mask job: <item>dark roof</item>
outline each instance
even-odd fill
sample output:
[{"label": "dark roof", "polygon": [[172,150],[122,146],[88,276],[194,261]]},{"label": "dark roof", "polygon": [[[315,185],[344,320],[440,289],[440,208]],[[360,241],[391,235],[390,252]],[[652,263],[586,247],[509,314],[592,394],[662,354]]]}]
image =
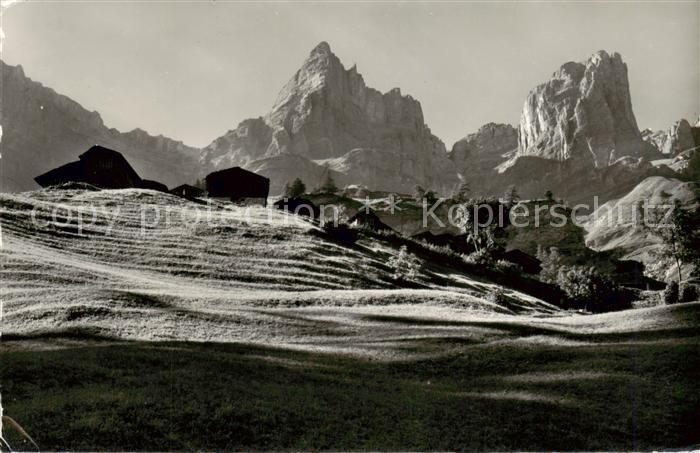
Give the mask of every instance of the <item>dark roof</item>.
[{"label": "dark roof", "polygon": [[166,185],[157,181],[153,180],[143,179],[142,182],[142,188],[154,190],[168,193],[168,189]]},{"label": "dark roof", "polygon": [[83,153],[79,155],[79,158],[82,159],[86,157],[91,157],[99,155],[107,155],[111,157],[119,157],[123,158],[122,154],[114,150],[98,145],[94,145]]},{"label": "dark roof", "polygon": [[213,172],[207,175],[205,179],[209,180],[211,178],[224,177],[233,175],[238,174],[243,174],[254,177],[258,178],[261,180],[269,181],[269,179],[263,176],[240,167],[232,167],[229,168]]},{"label": "dark roof", "polygon": [[248,199],[267,199],[269,192],[270,179],[239,167],[230,168],[211,173],[205,177],[206,189],[210,197],[224,197],[229,198],[233,201]]},{"label": "dark roof", "polygon": [[55,184],[59,184],[62,182],[67,182],[71,181],[76,182],[82,182],[83,178],[83,169],[82,162],[76,161],[62,165],[36,177],[34,179],[40,186],[44,187]]},{"label": "dark roof", "polygon": [[282,210],[302,216],[311,217],[317,220],[320,216],[320,208],[311,201],[305,198],[296,197],[289,199],[281,199],[273,203],[273,206],[278,209]]},{"label": "dark roof", "polygon": [[171,194],[172,193],[185,191],[193,193],[202,194],[205,192],[203,190],[197,187],[187,184],[183,184],[181,185],[176,187],[170,190]]},{"label": "dark roof", "polygon": [[503,259],[512,263],[517,264],[527,273],[536,274],[540,272],[541,268],[541,261],[537,258],[519,249],[515,249],[504,252],[502,255]]},{"label": "dark roof", "polygon": [[62,184],[69,182],[84,182],[102,188],[112,189],[138,187],[142,187],[142,180],[126,159],[119,152],[100,146],[96,145],[80,155],[78,161],[66,164],[35,177],[35,181],[43,187]]},{"label": "dark roof", "polygon": [[356,214],[349,218],[348,223],[356,223],[360,225],[366,226],[372,229],[377,231],[382,230],[391,230],[393,229],[383,222],[381,220],[376,214],[373,210],[360,209]]}]

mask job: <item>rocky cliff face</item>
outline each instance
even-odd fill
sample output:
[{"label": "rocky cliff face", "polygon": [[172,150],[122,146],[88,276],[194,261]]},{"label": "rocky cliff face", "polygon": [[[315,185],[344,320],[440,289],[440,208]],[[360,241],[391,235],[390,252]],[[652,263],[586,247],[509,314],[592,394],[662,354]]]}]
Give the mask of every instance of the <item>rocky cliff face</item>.
[{"label": "rocky cliff face", "polygon": [[652,131],[646,128],[642,133],[644,140],[656,147],[658,151],[666,157],[672,157],[691,149],[696,146],[700,146],[700,143],[696,143],[696,136],[700,139],[700,127],[693,127],[685,118],[678,121],[666,131]]},{"label": "rocky cliff face", "polygon": [[88,111],[76,102],[26,77],[21,66],[12,66],[0,61],[3,93],[0,120],[2,127],[2,158],[0,162],[1,179],[0,191],[16,191],[37,189],[38,185],[32,180],[35,176],[67,162],[76,160],[77,156],[96,143],[120,151],[143,178],[158,180],[170,186],[191,181],[196,171],[198,150],[162,136],[154,137],[139,129],[124,133],[106,127],[98,113]]},{"label": "rocky cliff face", "polygon": [[[601,202],[624,195],[645,178],[656,175],[671,177],[676,174],[668,167],[656,168],[650,164],[650,160],[662,156],[650,142],[660,137],[646,135],[646,142],[638,128],[631,104],[626,66],[619,55],[599,51],[584,63],[567,62],[545,83],[538,86],[529,93],[524,105],[517,133],[517,146],[513,142],[513,131],[506,126],[486,125],[478,132],[456,143],[450,155],[475,195],[496,196],[502,195],[508,186],[513,185],[523,198],[539,198],[548,190],[571,203],[585,203],[591,205],[596,197]],[[508,152],[511,147],[517,150]]]},{"label": "rocky cliff face", "polygon": [[599,51],[583,63],[568,62],[561,66],[548,81],[532,90],[528,96],[522,112],[519,128],[519,156],[532,156],[561,161],[574,160],[586,166],[605,167],[624,157],[639,158],[653,151],[642,139],[632,108],[626,66],[619,54]]},{"label": "rocky cliff face", "polygon": [[346,181],[371,187],[377,190],[410,191],[415,184],[443,191],[449,191],[458,179],[442,142],[432,134],[425,123],[419,102],[395,89],[384,94],[367,86],[354,66],[347,70],[333,53],[327,43],[323,42],[314,48],[302,66],[280,92],[270,112],[264,118],[243,121],[239,127],[216,140],[204,150],[203,161],[205,167],[214,169],[232,165],[239,165],[250,169],[262,167],[258,162],[274,158],[276,174],[264,174],[272,179],[272,192],[279,191],[286,182],[297,177],[307,178],[306,184],[314,187],[325,165],[337,172]]},{"label": "rocky cliff face", "polygon": [[517,150],[518,144],[518,130],[511,125],[507,124],[489,123],[479,128],[477,132],[469,134],[454,144],[449,154],[449,158],[453,161],[459,173],[465,175],[475,171],[483,172],[492,170],[512,157]]}]

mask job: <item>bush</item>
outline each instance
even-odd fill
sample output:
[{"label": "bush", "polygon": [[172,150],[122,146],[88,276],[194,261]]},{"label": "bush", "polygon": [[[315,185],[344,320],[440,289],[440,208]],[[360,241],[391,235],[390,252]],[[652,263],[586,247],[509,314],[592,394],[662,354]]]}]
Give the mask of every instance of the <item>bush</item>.
[{"label": "bush", "polygon": [[417,277],[420,266],[419,260],[413,255],[409,253],[406,246],[400,246],[399,253],[388,260],[387,265],[393,270],[395,280],[409,280]]},{"label": "bush", "polygon": [[556,284],[559,272],[563,265],[561,255],[556,247],[551,247],[548,253],[543,247],[538,247],[537,256],[541,263],[540,280],[546,283]]},{"label": "bush", "polygon": [[573,303],[575,308],[583,308],[592,312],[602,312],[622,309],[631,307],[631,301],[613,281],[599,273],[592,267],[572,266],[574,267],[562,267],[557,276],[557,284],[566,294]]},{"label": "bush", "polygon": [[500,260],[496,261],[495,265],[495,269],[498,271],[508,275],[522,275],[523,269],[518,264],[505,260]]},{"label": "bush", "polygon": [[492,292],[488,294],[488,299],[489,301],[499,305],[505,305],[509,303],[510,299],[502,288],[499,288]]},{"label": "bush", "polygon": [[679,301],[683,303],[692,302],[699,300],[698,288],[694,285],[690,285],[686,284],[688,285],[684,285],[680,294]]},{"label": "bush", "polygon": [[464,261],[471,264],[482,266],[489,268],[493,268],[495,264],[493,256],[490,250],[483,248],[482,249],[469,254],[470,255],[463,256]]},{"label": "bush", "polygon": [[668,283],[664,291],[663,296],[663,300],[664,304],[669,305],[673,304],[678,303],[679,299],[679,286],[677,282],[673,281]]}]

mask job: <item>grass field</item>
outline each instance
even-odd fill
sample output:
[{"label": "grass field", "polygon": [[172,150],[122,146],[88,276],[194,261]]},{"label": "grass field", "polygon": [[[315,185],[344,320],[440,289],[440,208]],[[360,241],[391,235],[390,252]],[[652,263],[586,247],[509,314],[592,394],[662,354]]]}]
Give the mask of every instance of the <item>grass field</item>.
[{"label": "grass field", "polygon": [[[5,411],[19,421],[44,450],[205,450],[260,449],[465,450],[643,450],[700,445],[698,422],[700,415],[700,338],[690,329],[624,333],[552,335],[528,324],[498,325],[495,329],[510,329],[512,341],[476,342],[449,336],[407,342],[406,348],[439,353],[427,358],[390,361],[235,344],[171,342],[103,342],[93,339],[90,345],[51,350],[3,353],[1,376]],[[700,303],[684,308],[697,317]],[[411,319],[399,318],[382,322],[413,323]]]},{"label": "grass field", "polygon": [[[153,192],[135,191],[44,191],[0,197],[3,320],[0,347],[0,378],[3,412],[21,424],[43,450],[641,450],[691,447],[700,445],[700,303],[656,307],[597,315],[573,314],[506,287],[511,302],[506,305],[489,301],[497,285],[461,271],[424,262],[413,288],[398,286],[384,262],[394,251],[388,245],[364,238],[355,248],[328,241],[310,223],[289,224],[283,213],[257,208],[244,218],[241,209],[217,205],[214,224],[192,223],[196,204]],[[95,204],[120,210],[99,212],[97,220],[78,232],[75,224],[50,215],[57,206],[84,209]],[[153,223],[144,234],[140,230],[138,204],[177,207],[177,214],[169,225]],[[38,228],[31,220],[32,214],[45,222]]]}]

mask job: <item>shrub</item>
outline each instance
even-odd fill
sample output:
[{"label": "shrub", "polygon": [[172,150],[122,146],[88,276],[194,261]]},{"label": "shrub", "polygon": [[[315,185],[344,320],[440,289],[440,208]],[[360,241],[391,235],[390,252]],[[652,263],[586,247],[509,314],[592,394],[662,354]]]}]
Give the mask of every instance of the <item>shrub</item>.
[{"label": "shrub", "polygon": [[495,266],[496,270],[508,275],[521,275],[523,272],[522,268],[518,264],[505,260],[500,260],[496,261]]},{"label": "shrub", "polygon": [[548,253],[543,247],[538,247],[537,256],[541,263],[540,280],[544,282],[553,284],[557,283],[558,274],[563,265],[561,255],[556,247],[551,247]]},{"label": "shrub", "polygon": [[631,303],[621,289],[610,279],[600,274],[592,267],[572,266],[574,267],[562,267],[557,276],[557,285],[565,292],[576,308],[584,308],[589,311],[600,312],[629,308]]},{"label": "shrub", "polygon": [[470,255],[463,256],[464,261],[471,264],[482,266],[489,268],[493,268],[495,264],[494,263],[494,259],[491,251],[483,247],[482,249],[469,254]]},{"label": "shrub", "polygon": [[407,247],[404,245],[399,248],[399,253],[388,260],[387,265],[393,270],[395,280],[409,280],[416,277],[420,268],[420,262],[416,257],[408,252]]},{"label": "shrub", "polygon": [[499,305],[505,305],[509,303],[509,298],[505,292],[502,288],[498,288],[494,291],[488,294],[488,299],[489,301]]},{"label": "shrub", "polygon": [[673,281],[668,283],[665,289],[663,294],[663,298],[664,304],[669,305],[677,303],[679,300],[679,287],[677,282]]},{"label": "shrub", "polygon": [[693,302],[699,300],[698,287],[694,285],[685,284],[682,288],[679,299],[679,302],[685,303],[688,302]]}]

